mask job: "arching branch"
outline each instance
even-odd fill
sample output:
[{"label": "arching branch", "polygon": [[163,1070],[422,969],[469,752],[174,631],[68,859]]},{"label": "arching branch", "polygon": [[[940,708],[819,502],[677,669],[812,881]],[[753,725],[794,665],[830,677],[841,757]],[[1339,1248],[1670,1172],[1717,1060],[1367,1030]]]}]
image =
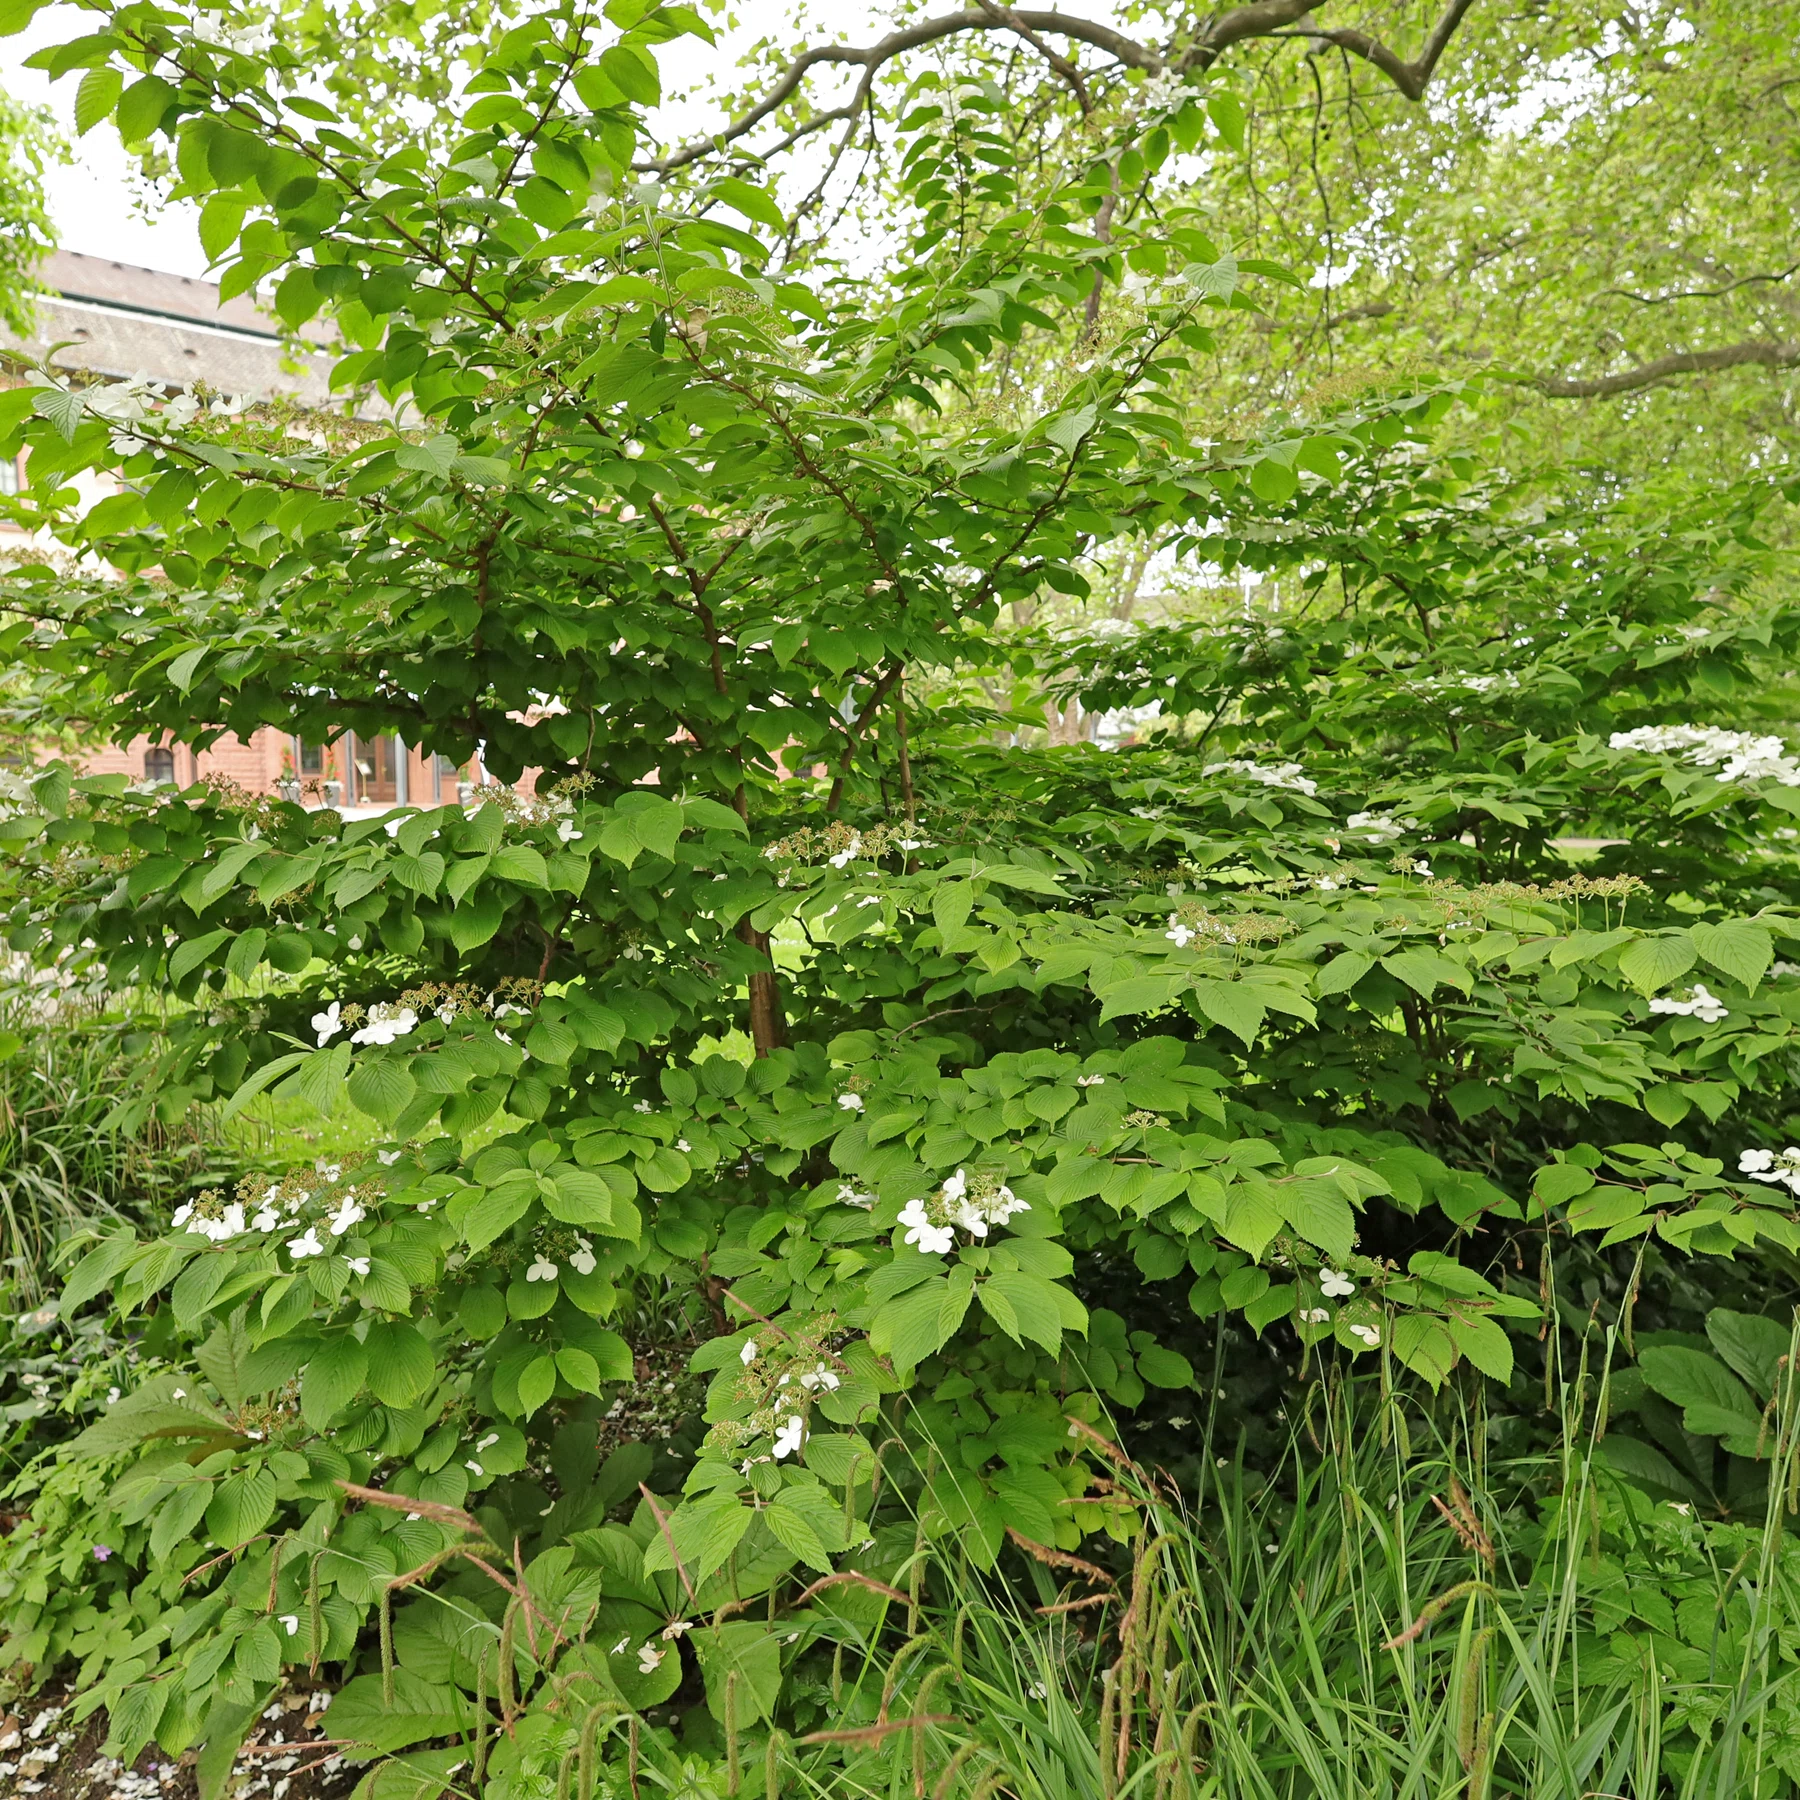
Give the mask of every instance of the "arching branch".
[{"label": "arching branch", "polygon": [[1385,74],[1408,100],[1420,101],[1446,46],[1472,5],[1474,0],[1451,0],[1415,60],[1405,61],[1383,43],[1354,28],[1306,29],[1303,34],[1277,33],[1269,35],[1303,35],[1330,44],[1361,57]]},{"label": "arching branch", "polygon": [[716,133],[635,165],[641,171],[667,174],[718,153],[747,136],[797,94],[815,70],[830,65],[862,69],[856,92],[845,105],[823,112],[790,133],[787,142],[856,114],[883,66],[927,45],[970,33],[1009,32],[1028,44],[1072,87],[1086,111],[1087,79],[1071,57],[1055,51],[1047,40],[1057,38],[1098,52],[1117,66],[1155,74],[1209,69],[1228,49],[1247,40],[1297,36],[1329,41],[1380,68],[1410,100],[1420,98],[1449,41],[1474,0],[1450,0],[1419,56],[1410,62],[1360,30],[1293,29],[1328,0],[1252,0],[1213,17],[1188,41],[1160,46],[1140,41],[1102,22],[1058,11],[1016,9],[998,0],[978,0],[968,9],[909,24],[864,47],[819,44],[794,56],[760,98]]},{"label": "arching branch", "polygon": [[1569,399],[1605,398],[1640,390],[1680,376],[1753,366],[1777,370],[1800,366],[1800,342],[1749,341],[1707,350],[1674,353],[1611,375],[1584,379],[1521,376],[1507,377],[1533,387],[1548,398]]}]

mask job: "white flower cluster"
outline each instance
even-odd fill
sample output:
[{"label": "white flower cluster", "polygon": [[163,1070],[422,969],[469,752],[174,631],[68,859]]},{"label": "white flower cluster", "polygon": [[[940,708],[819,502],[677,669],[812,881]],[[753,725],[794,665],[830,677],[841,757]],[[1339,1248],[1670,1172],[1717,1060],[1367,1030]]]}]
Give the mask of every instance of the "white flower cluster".
[{"label": "white flower cluster", "polygon": [[942,1254],[955,1248],[955,1229],[962,1229],[974,1237],[986,1238],[991,1228],[1005,1223],[1012,1215],[1030,1210],[1029,1204],[1017,1198],[1004,1183],[991,1188],[971,1194],[967,1172],[959,1167],[930,1200],[915,1199],[900,1213],[898,1223],[905,1229],[902,1240],[928,1254]]},{"label": "white flower cluster", "polygon": [[[331,1239],[340,1238],[367,1216],[366,1195],[355,1184],[339,1188],[343,1167],[320,1159],[311,1175],[291,1173],[283,1182],[269,1184],[259,1196],[245,1198],[247,1184],[240,1184],[238,1198],[220,1206],[216,1195],[204,1195],[175,1209],[172,1227],[222,1243],[250,1232],[268,1234],[305,1227],[286,1247],[297,1261],[324,1254],[328,1246],[319,1234],[323,1228]],[[367,1259],[353,1258],[350,1265],[357,1274],[368,1274]],[[310,1222],[302,1219],[308,1209],[318,1209]]]},{"label": "white flower cluster", "polygon": [[[575,1250],[568,1255],[569,1264],[579,1275],[591,1275],[598,1264],[591,1239],[577,1236]],[[534,1253],[534,1259],[526,1272],[526,1282],[550,1281],[557,1278],[560,1272],[558,1263],[551,1260],[540,1247]]]},{"label": "white flower cluster", "polygon": [[1707,1023],[1716,1022],[1729,1016],[1729,1009],[1701,983],[1696,983],[1690,990],[1686,990],[1682,997],[1666,996],[1650,999],[1649,1008],[1652,1013],[1696,1017]]},{"label": "white flower cluster", "polygon": [[[378,1003],[367,1011],[366,1023],[352,1033],[351,1042],[357,1044],[387,1045],[412,1032],[417,1027],[418,1015],[412,1008],[389,1003]],[[322,1048],[344,1028],[340,1002],[333,1001],[326,1010],[313,1015],[310,1022],[317,1036],[317,1044]]]},{"label": "white flower cluster", "polygon": [[1303,774],[1299,763],[1264,765],[1251,760],[1233,759],[1204,766],[1204,774],[1209,776],[1222,772],[1237,773],[1268,787],[1289,789],[1310,796],[1316,794],[1317,783]]},{"label": "white flower cluster", "polygon": [[1394,842],[1407,832],[1419,828],[1419,819],[1371,812],[1359,812],[1350,816],[1346,822],[1346,830],[1364,835],[1374,847]]},{"label": "white flower cluster", "polygon": [[1611,734],[1609,748],[1659,754],[1681,754],[1684,760],[1697,767],[1708,768],[1720,782],[1772,780],[1785,787],[1800,787],[1800,761],[1788,756],[1781,738],[1771,735],[1760,736],[1700,726],[1641,727]]},{"label": "white flower cluster", "polygon": [[265,56],[274,44],[273,28],[266,22],[231,30],[215,29],[212,35],[202,40],[217,48],[223,48],[241,56],[258,57]]},{"label": "white flower cluster", "polygon": [[1786,1186],[1793,1194],[1800,1195],[1800,1146],[1790,1146],[1778,1153],[1765,1149],[1744,1150],[1740,1155],[1739,1173],[1757,1181]]},{"label": "white flower cluster", "polygon": [[523,794],[502,784],[490,783],[474,787],[464,808],[465,815],[472,820],[486,804],[498,804],[509,823],[526,826],[554,824],[559,841],[565,843],[580,841],[583,835],[574,825],[574,798],[567,792]]},{"label": "white flower cluster", "polygon": [[[248,397],[221,397],[205,407],[197,397],[169,383],[158,384],[142,371],[122,382],[100,384],[82,391],[81,399],[85,409],[115,423],[111,433],[111,447],[116,455],[130,456],[148,440],[129,428],[152,418],[161,427],[183,428],[204,412],[220,416],[235,416],[248,406]],[[159,398],[159,384],[169,396],[157,411],[151,404]]]}]

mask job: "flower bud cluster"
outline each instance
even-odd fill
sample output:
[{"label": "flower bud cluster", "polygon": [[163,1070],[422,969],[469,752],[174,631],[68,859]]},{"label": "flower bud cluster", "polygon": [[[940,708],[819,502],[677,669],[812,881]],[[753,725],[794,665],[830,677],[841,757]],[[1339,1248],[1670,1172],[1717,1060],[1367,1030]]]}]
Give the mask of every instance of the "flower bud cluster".
[{"label": "flower bud cluster", "polygon": [[522,1017],[542,1003],[542,983],[524,978],[505,978],[485,997],[469,983],[426,983],[403,992],[397,1001],[375,1003],[367,1007],[355,1002],[333,1002],[310,1019],[321,1048],[344,1030],[351,1029],[353,1044],[387,1045],[413,1032],[423,1014],[433,1014],[446,1026],[463,1017],[484,1017],[499,1021],[512,1016]]},{"label": "flower bud cluster", "polygon": [[745,1417],[721,1421],[710,1429],[705,1447],[728,1454],[742,1450],[764,1438],[772,1440],[768,1452],[746,1459],[740,1466],[743,1473],[759,1463],[782,1460],[800,1451],[808,1436],[807,1415],[813,1402],[840,1389],[849,1370],[830,1345],[840,1335],[835,1314],[824,1314],[803,1331],[791,1334],[770,1326],[747,1338],[737,1355],[741,1368],[732,1397],[739,1406],[747,1402],[752,1410]]},{"label": "flower bud cluster", "polygon": [[532,1259],[525,1272],[526,1282],[552,1281],[558,1279],[564,1265],[583,1276],[594,1274],[598,1259],[591,1239],[568,1227],[544,1226],[534,1235]]},{"label": "flower bud cluster", "polygon": [[1178,906],[1171,915],[1164,936],[1178,948],[1184,948],[1196,941],[1232,946],[1279,941],[1297,929],[1292,922],[1279,916],[1250,912],[1221,915],[1212,911],[1203,902],[1191,901]]},{"label": "flower bud cluster", "polygon": [[854,861],[877,861],[893,852],[906,853],[931,846],[924,839],[909,834],[908,828],[894,828],[883,825],[864,830],[839,822],[822,829],[806,827],[767,846],[762,854],[769,861],[828,865],[841,870]]},{"label": "flower bud cluster", "polygon": [[564,782],[554,793],[522,794],[504,784],[486,783],[473,788],[463,811],[471,819],[485,806],[491,804],[498,807],[509,825],[521,827],[555,826],[558,839],[564,843],[579,841],[583,835],[574,825],[575,797],[588,783],[577,778]]},{"label": "flower bud cluster", "polygon": [[367,1217],[369,1208],[384,1198],[384,1190],[374,1182],[343,1182],[343,1166],[320,1158],[312,1170],[294,1170],[275,1183],[258,1176],[245,1176],[237,1185],[234,1198],[226,1202],[217,1190],[205,1190],[174,1211],[172,1227],[222,1244],[245,1234],[299,1233],[286,1246],[296,1261],[325,1254],[330,1245]]},{"label": "flower bud cluster", "polygon": [[934,1196],[909,1202],[899,1215],[898,1224],[904,1228],[903,1241],[928,1254],[943,1254],[955,1248],[955,1232],[960,1229],[977,1238],[986,1238],[992,1228],[1005,1223],[1011,1216],[1030,1210],[1029,1204],[1017,1198],[1009,1187],[996,1177],[977,1171],[973,1177],[959,1167]]}]

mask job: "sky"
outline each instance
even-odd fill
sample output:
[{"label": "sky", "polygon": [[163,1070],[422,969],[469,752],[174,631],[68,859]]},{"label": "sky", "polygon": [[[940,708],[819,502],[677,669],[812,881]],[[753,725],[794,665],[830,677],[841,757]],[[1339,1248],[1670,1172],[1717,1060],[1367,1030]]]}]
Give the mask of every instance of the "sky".
[{"label": "sky", "polygon": [[[197,236],[197,209],[187,205],[163,206],[150,213],[138,202],[128,161],[110,124],[98,126],[77,140],[71,113],[78,74],[54,82],[23,64],[37,50],[91,31],[91,20],[69,6],[55,6],[40,15],[25,32],[0,40],[0,85],[17,100],[50,108],[74,151],[74,163],[50,170],[47,183],[52,214],[63,248],[191,277],[205,277],[208,265]],[[684,89],[704,84],[710,72],[726,70],[763,35],[798,36],[803,11],[790,0],[737,0],[727,17],[716,51],[691,38],[666,48],[660,57],[666,89]],[[881,8],[869,0],[830,0],[831,36],[848,42],[865,42]],[[658,121],[667,137],[684,137],[687,123],[705,116],[698,103],[668,105]]]}]

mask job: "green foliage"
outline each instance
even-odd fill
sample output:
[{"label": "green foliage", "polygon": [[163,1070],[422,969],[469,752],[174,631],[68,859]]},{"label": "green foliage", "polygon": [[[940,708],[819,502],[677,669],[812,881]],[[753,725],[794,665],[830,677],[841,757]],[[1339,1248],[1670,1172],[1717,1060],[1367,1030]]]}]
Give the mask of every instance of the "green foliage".
[{"label": "green foliage", "polygon": [[[1179,208],[1094,232],[1107,172],[1047,173],[1011,146],[999,92],[922,89],[903,126],[909,233],[881,280],[775,270],[772,220],[739,178],[653,188],[630,178],[658,45],[696,21],[615,0],[606,24],[554,6],[491,46],[451,150],[370,143],[321,99],[278,100],[300,52],[224,47],[140,3],[50,56],[132,140],[163,144],[235,292],[271,283],[285,322],[336,329],[344,414],[209,410],[40,382],[0,397],[0,448],[30,448],[29,522],[113,572],[8,574],[1,639],[52,713],[133,732],[391,733],[526,783],[377,819],[41,768],[6,806],[8,943],[167,1000],[150,1091],[232,1121],[254,1106],[328,1116],[351,1145],[191,1193],[166,1221],[97,1231],[62,1298],[147,1325],[162,1360],[37,1472],[33,1535],[12,1551],[11,1656],[78,1664],[83,1708],[108,1707],[116,1753],[198,1747],[216,1772],[286,1671],[344,1667],[330,1730],[384,1755],[530,1718],[493,1750],[493,1780],[531,1787],[572,1729],[665,1705],[691,1672],[728,1741],[782,1711],[814,1642],[917,1598],[925,1561],[1086,1560],[1141,1541],[1149,1495],[1116,1486],[1126,1415],[1176,1426],[1229,1338],[1260,1338],[1289,1383],[1356,1364],[1455,1406],[1527,1391],[1596,1320],[1649,1334],[1744,1266],[1789,1280],[1800,1237],[1786,1159],[1800,1009],[1789,966],[1796,767],[1781,745],[1716,731],[1779,717],[1800,620],[1768,582],[1785,475],[1706,497],[1518,495],[1433,449],[1456,395],[1395,393],[1220,444],[1185,409],[1183,373],[1266,276]],[[1126,636],[1012,628],[1046,592],[1079,599],[1118,544],[1299,584],[1291,612],[1191,617]],[[1767,1347],[1721,1290],[1718,1372],[1647,1350],[1642,1379],[1759,1476],[1737,1385]],[[1046,695],[1162,714],[1152,742],[1117,753],[1025,747]],[[983,371],[1014,356],[1056,375],[972,405]],[[113,1548],[95,1583],[74,1581],[86,1532]],[[1105,330],[1086,329],[1094,283],[1118,292]]]},{"label": "green foliage", "polygon": [[46,112],[21,104],[0,91],[0,143],[5,153],[0,159],[0,326],[24,336],[33,329],[32,296],[37,288],[37,266],[54,244],[54,230],[47,211],[43,182],[46,168],[69,155]]}]

